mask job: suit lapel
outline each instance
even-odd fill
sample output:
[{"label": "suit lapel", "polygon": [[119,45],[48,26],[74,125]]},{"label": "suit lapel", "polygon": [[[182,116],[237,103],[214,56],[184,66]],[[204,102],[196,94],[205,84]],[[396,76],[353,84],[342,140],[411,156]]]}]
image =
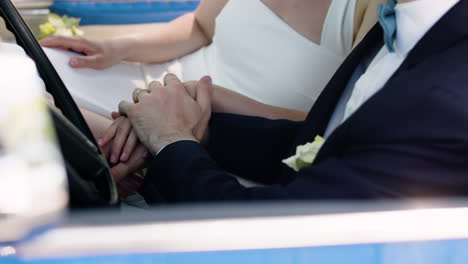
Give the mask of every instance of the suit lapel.
[{"label": "suit lapel", "polygon": [[[369,32],[363,40],[351,53],[342,64],[322,92],[307,116],[303,129],[298,132],[291,148],[288,154],[289,157],[294,154],[296,150],[296,146],[304,144],[312,141],[316,135],[323,135],[338,102],[347,84],[359,63],[361,63],[362,58],[372,51],[378,45],[382,45],[383,41],[383,33],[381,28],[377,23]],[[283,173],[293,178],[295,174],[293,170],[289,169],[287,166],[283,166]]]},{"label": "suit lapel", "polygon": [[[457,4],[434,25],[428,32],[416,45],[403,63],[384,86],[383,88],[374,95],[366,102],[340,126],[332,133],[317,157],[316,161],[320,160],[324,157],[338,149],[343,148],[347,141],[345,136],[346,128],[350,122],[351,123],[356,116],[376,112],[369,109],[370,103],[374,106],[378,106],[385,105],[385,102],[379,103],[379,100],[386,100],[386,96],[382,96],[383,93],[392,92],[392,81],[401,73],[416,65],[432,55],[437,54],[452,46],[459,41],[467,38],[468,34],[468,20],[466,16],[468,13],[468,0],[462,0]],[[375,118],[370,115],[368,119]]]},{"label": "suit lapel", "polygon": [[366,37],[348,57],[340,67],[322,92],[308,115],[306,122],[307,129],[304,129],[304,134],[298,136],[298,141],[296,145],[305,143],[317,135],[323,135],[330,119],[339,100],[352,74],[361,61],[364,56],[378,45],[382,45],[382,30],[380,26],[375,25]]},{"label": "suit lapel", "polygon": [[438,21],[415,46],[394,76],[395,76],[400,72],[412,67],[419,63],[426,58],[433,54],[437,54],[451,46],[468,35],[468,21],[467,17],[468,13],[468,1],[464,0],[461,0]]}]

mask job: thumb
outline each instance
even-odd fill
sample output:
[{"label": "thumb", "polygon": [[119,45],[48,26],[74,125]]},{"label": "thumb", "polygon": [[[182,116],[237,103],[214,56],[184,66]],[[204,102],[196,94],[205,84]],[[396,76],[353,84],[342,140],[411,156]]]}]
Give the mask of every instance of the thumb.
[{"label": "thumb", "polygon": [[111,114],[112,119],[114,119],[114,120],[121,116],[122,115],[118,112],[113,111]]},{"label": "thumb", "polygon": [[114,177],[115,182],[119,182],[123,179],[129,174],[130,170],[129,166],[127,164],[123,163],[120,163],[110,169],[113,179]]},{"label": "thumb", "polygon": [[97,54],[96,55],[84,56],[80,56],[72,58],[69,62],[69,65],[74,68],[86,68],[101,69],[105,68],[105,66],[100,60]]},{"label": "thumb", "polygon": [[134,104],[127,101],[121,101],[118,106],[119,113],[128,117],[129,117],[129,113],[134,105]]},{"label": "thumb", "polygon": [[203,140],[207,126],[211,117],[211,102],[213,86],[212,85],[212,80],[209,76],[205,76],[198,82],[196,92],[196,101],[200,106],[202,113],[201,118],[198,123],[195,131],[195,135],[198,140]]},{"label": "thumb", "polygon": [[196,101],[200,106],[202,110],[203,113],[210,112],[211,112],[211,97],[213,88],[211,76],[205,76],[198,82],[196,90]]},{"label": "thumb", "polygon": [[111,168],[111,172],[115,181],[119,182],[130,174],[133,173],[143,167],[145,163],[145,160],[148,155],[148,153],[144,146],[140,144],[131,156],[127,162],[123,163],[122,162]]}]

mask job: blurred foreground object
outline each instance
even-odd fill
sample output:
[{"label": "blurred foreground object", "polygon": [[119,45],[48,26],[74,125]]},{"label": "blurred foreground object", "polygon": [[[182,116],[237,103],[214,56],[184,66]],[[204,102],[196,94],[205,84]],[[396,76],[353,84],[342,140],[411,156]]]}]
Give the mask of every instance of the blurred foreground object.
[{"label": "blurred foreground object", "polygon": [[44,98],[45,91],[43,82],[39,77],[34,63],[19,46],[12,44],[0,43],[0,70],[3,74],[0,78],[0,87],[2,87],[2,95],[0,99],[0,229],[0,242],[11,242],[22,238],[36,228],[40,228],[54,223],[67,205],[68,198],[65,171],[61,155],[55,138],[55,134],[46,105]]},{"label": "blurred foreground object", "polygon": [[[41,33],[39,30],[39,25],[45,22],[47,14],[49,14],[49,8],[53,1],[54,0],[11,0],[20,13],[22,17],[25,21],[33,33],[37,38]],[[12,34],[6,29],[4,21],[0,17],[0,35],[5,41],[14,42],[14,38]]]},{"label": "blurred foreground object", "polygon": [[16,250],[15,256],[5,257],[5,264],[95,264],[100,263],[137,264],[157,263],[186,264],[198,263],[209,264],[285,264],[308,264],[312,263],[339,264],[466,264],[468,260],[468,199],[449,200],[336,201],[282,202],[267,203],[263,202],[208,204],[201,203],[189,205],[165,206],[142,211],[128,211],[124,214],[117,211],[103,211],[73,212],[67,216],[61,226],[43,235],[12,248],[5,248],[5,254]]},{"label": "blurred foreground object", "polygon": [[79,28],[80,19],[71,17],[65,15],[61,17],[56,14],[48,14],[46,20],[44,24],[39,25],[39,28],[42,34],[37,38],[41,39],[51,35],[70,36],[80,36],[84,34]]}]

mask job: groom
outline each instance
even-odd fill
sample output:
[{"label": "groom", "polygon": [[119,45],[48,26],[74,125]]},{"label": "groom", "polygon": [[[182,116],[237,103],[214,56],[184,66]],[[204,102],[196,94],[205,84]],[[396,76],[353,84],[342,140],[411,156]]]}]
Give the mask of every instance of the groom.
[{"label": "groom", "polygon": [[[137,103],[122,102],[119,107],[121,113],[127,115],[143,144],[154,153],[145,184],[153,184],[168,201],[275,199],[359,199],[462,195],[468,194],[468,18],[468,0],[400,0],[397,4],[390,0],[379,9],[380,25],[376,25],[335,74],[315,104],[304,123],[225,114],[213,114],[210,119],[210,98],[211,78],[205,77],[199,82],[196,97],[192,99],[174,75],[166,76],[165,85],[154,83],[150,88],[150,93],[137,93]],[[313,141],[318,134],[326,139],[313,162],[309,160],[296,172],[281,161],[296,154],[296,147]],[[239,184],[232,174],[267,184],[267,187],[245,188]]]}]

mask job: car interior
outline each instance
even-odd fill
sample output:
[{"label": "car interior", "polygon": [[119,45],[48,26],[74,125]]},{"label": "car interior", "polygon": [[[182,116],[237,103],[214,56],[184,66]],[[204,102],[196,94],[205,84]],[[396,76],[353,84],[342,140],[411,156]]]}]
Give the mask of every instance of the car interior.
[{"label": "car interior", "polygon": [[59,76],[21,16],[10,0],[1,0],[0,5],[0,15],[4,20],[7,28],[14,34],[16,41],[34,61],[49,93],[53,96],[56,106],[63,113],[61,114],[49,107],[53,120],[65,163],[69,183],[70,203],[70,208],[109,207],[116,206],[118,202],[118,196],[115,183],[111,175],[109,167],[76,104]]},{"label": "car interior", "polygon": [[[59,263],[240,263],[367,263],[410,263],[442,263],[431,261],[446,252],[450,253],[447,258],[461,261],[449,263],[462,263],[468,259],[468,231],[465,227],[468,219],[468,202],[464,199],[408,201],[344,201],[219,203],[215,204],[195,204],[171,206],[160,206],[144,210],[137,208],[123,213],[117,188],[106,160],[74,100],[28,26],[11,0],[0,0],[0,17],[17,42],[35,63],[48,92],[53,96],[55,105],[59,110],[49,107],[67,174],[70,212],[65,213],[68,217],[61,223],[54,223],[43,229],[48,229],[49,234],[29,241],[20,241],[17,248],[2,245],[2,226],[0,220],[0,264],[5,254],[20,252],[25,259],[38,259],[37,263],[57,255]],[[305,251],[306,247],[316,247],[310,251]],[[13,264],[27,263],[13,260]],[[399,262],[403,257],[407,262]],[[125,251],[132,253],[124,256]]]}]

